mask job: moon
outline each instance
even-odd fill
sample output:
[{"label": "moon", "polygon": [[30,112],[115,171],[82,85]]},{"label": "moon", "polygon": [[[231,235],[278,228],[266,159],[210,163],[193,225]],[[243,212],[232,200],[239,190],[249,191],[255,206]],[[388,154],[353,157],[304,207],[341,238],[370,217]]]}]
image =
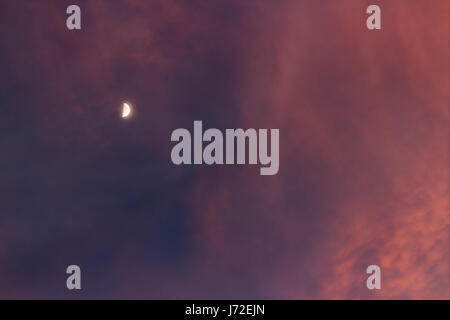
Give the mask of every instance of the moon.
[{"label": "moon", "polygon": [[127,103],[123,103],[122,112],[122,118],[124,118],[124,119],[129,117],[131,113],[131,106]]}]

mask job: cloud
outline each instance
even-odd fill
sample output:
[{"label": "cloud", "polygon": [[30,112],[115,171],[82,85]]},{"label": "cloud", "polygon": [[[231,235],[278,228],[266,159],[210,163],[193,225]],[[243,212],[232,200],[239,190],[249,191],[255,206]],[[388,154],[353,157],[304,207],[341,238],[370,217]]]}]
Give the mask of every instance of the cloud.
[{"label": "cloud", "polygon": [[[7,156],[0,157],[4,172],[0,188],[5,199],[0,204],[0,274],[3,298],[66,297],[64,267],[77,261],[86,272],[84,298],[351,298],[448,298],[448,82],[446,2],[398,1],[382,2],[382,31],[365,30],[365,2],[296,1],[280,4],[269,1],[219,1],[215,2],[145,1],[82,1],[83,28],[79,33],[65,30],[64,3],[7,2],[0,11],[4,40],[0,45],[2,66],[0,103],[3,107],[1,147]],[[280,170],[277,176],[261,177],[256,166],[173,166],[170,161],[170,132],[179,127],[191,128],[194,120],[203,120],[205,128],[280,128]],[[382,266],[382,291],[372,292],[365,289],[366,267],[372,263]],[[135,105],[135,117],[126,122],[120,121],[120,106],[124,99]]]}]

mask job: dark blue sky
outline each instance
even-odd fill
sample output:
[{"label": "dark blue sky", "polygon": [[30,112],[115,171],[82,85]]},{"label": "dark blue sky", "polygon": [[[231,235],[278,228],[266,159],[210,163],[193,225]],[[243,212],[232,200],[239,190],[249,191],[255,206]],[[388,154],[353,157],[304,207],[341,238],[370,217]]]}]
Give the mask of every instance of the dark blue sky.
[{"label": "dark blue sky", "polygon": [[[377,1],[382,8],[383,28],[379,32],[365,29],[365,1],[284,1],[141,1],[75,1],[82,9],[82,31],[67,31],[65,8],[74,1],[31,1],[19,0],[0,3],[0,255],[0,298],[364,298],[448,298],[448,86],[448,50],[445,0]],[[174,166],[170,160],[171,132],[178,127],[193,130],[193,120],[202,120],[205,128],[280,128],[280,170],[277,176],[259,176],[259,166]],[[384,290],[374,293],[365,288],[365,268],[372,263],[382,266]],[[66,266],[76,264],[82,268],[82,292],[71,292],[66,289]],[[120,105],[126,100],[134,106],[133,117],[125,121],[120,118]]]}]

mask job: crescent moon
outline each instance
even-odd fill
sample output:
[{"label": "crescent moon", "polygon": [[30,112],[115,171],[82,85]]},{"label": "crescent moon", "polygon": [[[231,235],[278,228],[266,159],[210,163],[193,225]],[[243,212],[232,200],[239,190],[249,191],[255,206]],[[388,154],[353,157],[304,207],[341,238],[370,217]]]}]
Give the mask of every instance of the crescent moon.
[{"label": "crescent moon", "polygon": [[127,103],[123,103],[122,114],[122,118],[127,118],[131,113],[131,108],[129,104]]}]

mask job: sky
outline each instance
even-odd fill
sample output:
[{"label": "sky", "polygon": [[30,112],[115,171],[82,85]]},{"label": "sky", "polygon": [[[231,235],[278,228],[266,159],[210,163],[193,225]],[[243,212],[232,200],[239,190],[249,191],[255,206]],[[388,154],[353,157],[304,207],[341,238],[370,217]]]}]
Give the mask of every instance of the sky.
[{"label": "sky", "polygon": [[[0,279],[0,299],[449,299],[449,225],[448,2],[444,0],[339,1],[199,0],[115,0],[41,1],[0,1]],[[172,130],[184,127],[192,132],[194,120],[202,120],[204,128],[278,128],[280,132],[280,169],[276,176],[260,176],[258,165],[175,166],[170,159]],[[365,27],[367,5],[379,4],[382,14],[382,30],[370,31]],[[82,30],[70,31],[66,28],[66,7],[72,3],[81,6]],[[82,271],[82,291],[66,289],[67,265],[79,265]],[[381,290],[366,289],[366,267],[374,264],[381,267]],[[119,115],[122,102],[131,102],[134,116],[124,121]]]}]

